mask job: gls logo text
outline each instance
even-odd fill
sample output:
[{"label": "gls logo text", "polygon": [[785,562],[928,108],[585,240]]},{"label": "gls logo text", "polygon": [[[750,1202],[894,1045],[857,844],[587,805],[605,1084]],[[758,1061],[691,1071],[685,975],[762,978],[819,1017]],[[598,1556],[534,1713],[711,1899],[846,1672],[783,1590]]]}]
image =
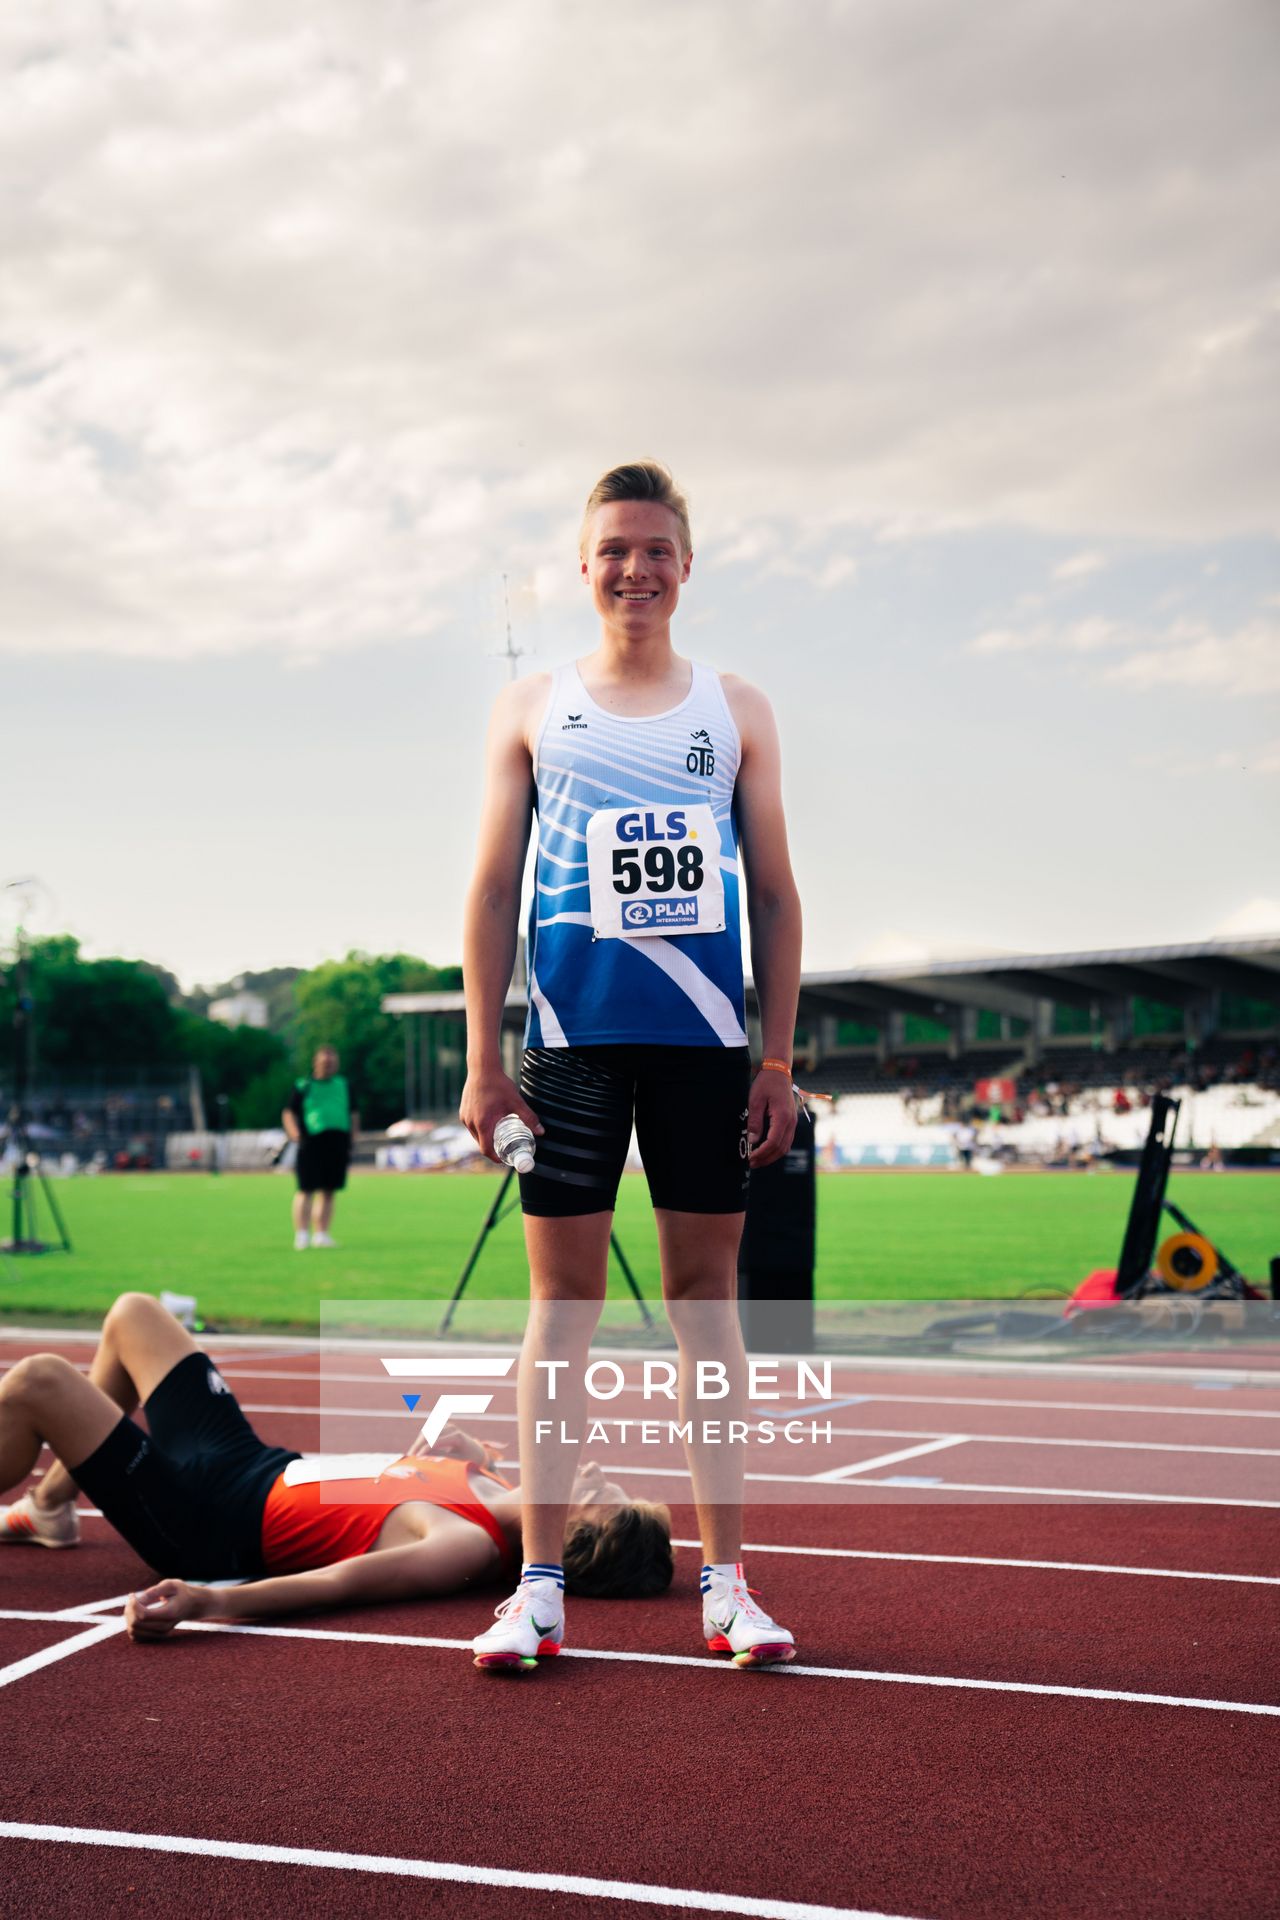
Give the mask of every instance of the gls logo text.
[{"label": "gls logo text", "polygon": [[[418,1381],[445,1380],[503,1380],[515,1365],[515,1359],[455,1359],[431,1357],[421,1358],[381,1358],[381,1364],[392,1378]],[[460,1414],[484,1414],[492,1404],[493,1394],[459,1393],[443,1393],[435,1400],[421,1428],[422,1436],[429,1446],[436,1441],[452,1418]]]}]

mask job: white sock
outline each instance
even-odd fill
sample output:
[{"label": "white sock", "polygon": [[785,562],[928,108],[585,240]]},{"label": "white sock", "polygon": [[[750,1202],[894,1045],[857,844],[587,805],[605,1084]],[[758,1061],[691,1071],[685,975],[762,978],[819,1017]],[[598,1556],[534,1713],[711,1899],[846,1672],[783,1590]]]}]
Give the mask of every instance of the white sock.
[{"label": "white sock", "polygon": [[701,1571],[700,1590],[704,1597],[709,1590],[713,1578],[729,1584],[744,1577],[742,1563],[704,1563]]},{"label": "white sock", "polygon": [[564,1575],[562,1563],[536,1563],[526,1562],[522,1564],[521,1582],[546,1581],[554,1583],[562,1593],[564,1589]]}]

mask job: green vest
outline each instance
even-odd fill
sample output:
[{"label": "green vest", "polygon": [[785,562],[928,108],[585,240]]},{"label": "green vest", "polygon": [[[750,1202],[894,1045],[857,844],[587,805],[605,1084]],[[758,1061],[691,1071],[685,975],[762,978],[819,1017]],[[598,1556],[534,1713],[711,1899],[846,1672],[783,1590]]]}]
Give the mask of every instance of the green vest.
[{"label": "green vest", "polygon": [[348,1084],[344,1075],[338,1073],[326,1080],[299,1080],[296,1085],[301,1097],[302,1117],[305,1131],[308,1136],[331,1130],[350,1132],[351,1106]]}]

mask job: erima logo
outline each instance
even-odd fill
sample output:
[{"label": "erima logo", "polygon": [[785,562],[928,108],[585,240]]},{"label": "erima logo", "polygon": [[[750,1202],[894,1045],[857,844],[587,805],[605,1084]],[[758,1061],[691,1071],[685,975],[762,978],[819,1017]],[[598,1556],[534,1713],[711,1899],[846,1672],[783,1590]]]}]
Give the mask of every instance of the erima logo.
[{"label": "erima logo", "polygon": [[692,741],[703,743],[690,748],[686,758],[686,767],[690,773],[708,776],[713,775],[715,763],[714,753],[709,733],[705,728],[691,732]]},{"label": "erima logo", "polygon": [[562,730],[578,729],[586,730],[589,723],[583,722],[581,714],[574,715],[570,713],[567,722],[562,724]]},{"label": "erima logo", "polygon": [[[420,1359],[382,1358],[381,1363],[391,1378],[416,1380],[465,1379],[498,1380],[504,1378],[515,1364],[514,1359],[448,1359],[431,1356]],[[434,1444],[450,1420],[457,1414],[486,1412],[492,1403],[493,1394],[443,1393],[436,1399],[422,1425],[421,1435],[428,1445]]]}]

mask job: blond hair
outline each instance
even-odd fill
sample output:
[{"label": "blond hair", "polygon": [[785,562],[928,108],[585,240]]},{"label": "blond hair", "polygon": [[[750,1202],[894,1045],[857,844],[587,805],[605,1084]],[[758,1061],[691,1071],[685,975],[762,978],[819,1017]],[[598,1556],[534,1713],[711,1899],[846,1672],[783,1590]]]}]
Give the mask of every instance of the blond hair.
[{"label": "blond hair", "polygon": [[677,520],[683,557],[687,558],[693,549],[687,500],[675,483],[670,471],[657,460],[645,458],[615,467],[600,477],[588,496],[580,534],[580,553],[585,553],[588,527],[593,513],[606,504],[631,501],[652,502],[670,510]]}]

